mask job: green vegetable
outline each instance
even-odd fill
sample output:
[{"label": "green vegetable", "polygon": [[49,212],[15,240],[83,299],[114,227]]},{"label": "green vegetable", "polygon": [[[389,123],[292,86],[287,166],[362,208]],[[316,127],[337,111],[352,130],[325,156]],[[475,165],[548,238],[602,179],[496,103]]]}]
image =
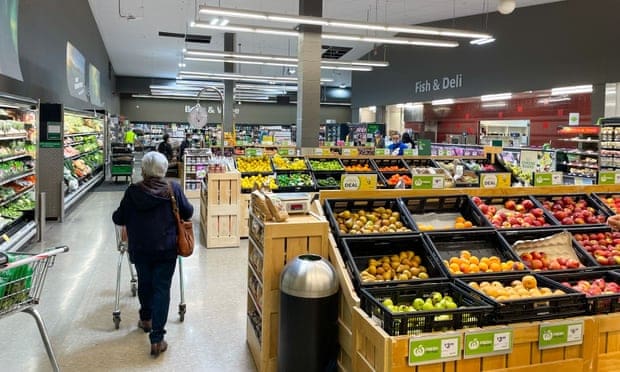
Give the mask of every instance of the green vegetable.
[{"label": "green vegetable", "polygon": [[344,169],[341,164],[338,160],[309,160],[311,166],[313,170],[318,171],[340,171],[344,170]]},{"label": "green vegetable", "polygon": [[306,186],[310,187],[313,186],[313,182],[312,178],[309,174],[303,173],[293,173],[291,174],[278,174],[276,178],[276,182],[279,187],[285,187]]}]

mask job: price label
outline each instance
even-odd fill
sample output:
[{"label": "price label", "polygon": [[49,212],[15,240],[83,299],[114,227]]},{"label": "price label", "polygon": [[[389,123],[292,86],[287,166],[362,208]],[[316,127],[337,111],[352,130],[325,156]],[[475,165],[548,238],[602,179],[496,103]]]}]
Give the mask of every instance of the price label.
[{"label": "price label", "polygon": [[620,184],[620,172],[612,171],[600,171],[599,174],[598,180],[598,184],[605,185],[609,185]]},{"label": "price label", "polygon": [[409,339],[409,353],[408,362],[409,366],[413,366],[459,360],[462,347],[462,334],[454,332],[430,336],[414,336]]},{"label": "price label", "polygon": [[461,178],[463,176],[464,170],[464,166],[462,165],[456,165],[455,170],[455,178]]},{"label": "price label", "polygon": [[335,146],[335,142],[331,141],[326,141],[324,144],[324,146],[331,147]]},{"label": "price label", "polygon": [[353,191],[364,190],[375,190],[377,185],[377,174],[343,174],[341,177],[341,190]]},{"label": "price label", "polygon": [[480,173],[480,188],[507,188],[511,186],[510,180],[511,180],[511,173]]},{"label": "price label", "polygon": [[406,156],[413,156],[415,155],[414,150],[415,149],[404,149],[403,151],[403,155]]},{"label": "price label", "polygon": [[431,154],[431,141],[427,139],[421,139],[417,141],[417,146],[416,151],[417,149],[417,155],[424,156],[430,156]]},{"label": "price label", "polygon": [[547,322],[540,325],[539,330],[539,349],[544,349],[561,347],[573,345],[579,345],[583,343],[583,332],[584,324],[583,320],[574,320],[576,321]]},{"label": "price label", "polygon": [[412,189],[440,189],[444,188],[444,176],[438,175],[413,175],[412,180]]},{"label": "price label", "polygon": [[501,154],[501,153],[503,149],[501,146],[485,146],[483,149],[484,153],[487,154]]},{"label": "price label", "polygon": [[343,148],[342,151],[342,155],[347,156],[358,156],[359,154],[359,150],[356,148]]},{"label": "price label", "polygon": [[290,148],[288,149],[278,149],[278,154],[284,156],[294,156],[295,154],[295,149]]},{"label": "price label", "polygon": [[540,173],[534,173],[533,179],[534,183],[534,186],[542,186],[563,185],[563,174],[560,172],[542,172]]},{"label": "price label", "polygon": [[375,155],[377,156],[390,155],[389,149],[385,148],[375,148]]},{"label": "price label", "polygon": [[263,154],[263,149],[259,148],[248,148],[245,150],[245,154],[248,156],[262,156]]},{"label": "price label", "polygon": [[353,147],[355,146],[354,142],[345,142],[344,145],[346,147]]},{"label": "price label", "polygon": [[510,328],[504,328],[486,331],[467,331],[464,336],[464,359],[494,355],[509,354],[512,352],[513,338],[513,330]]},{"label": "price label", "polygon": [[314,150],[314,154],[317,155],[328,155],[330,154],[330,150],[327,148],[315,148]]}]

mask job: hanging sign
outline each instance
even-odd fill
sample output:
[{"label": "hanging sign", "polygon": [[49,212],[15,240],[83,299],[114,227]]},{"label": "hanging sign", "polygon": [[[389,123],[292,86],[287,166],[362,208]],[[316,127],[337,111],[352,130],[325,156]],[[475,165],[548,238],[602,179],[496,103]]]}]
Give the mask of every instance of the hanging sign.
[{"label": "hanging sign", "polygon": [[533,180],[534,186],[544,186],[563,185],[563,172],[540,172],[538,173],[534,173]]},{"label": "hanging sign", "polygon": [[465,359],[496,355],[509,354],[512,352],[513,338],[513,332],[512,328],[500,328],[502,329],[466,331],[464,335],[464,357]]},{"label": "hanging sign", "polygon": [[541,324],[539,328],[539,349],[545,349],[561,347],[573,345],[579,345],[583,343],[583,338],[584,324],[583,320],[571,320],[573,321],[549,322]]},{"label": "hanging sign", "polygon": [[574,126],[575,126],[579,125],[580,115],[579,113],[569,113],[569,125]]},{"label": "hanging sign", "polygon": [[413,366],[427,364],[432,364],[450,361],[459,360],[461,355],[462,339],[462,334],[454,332],[425,336],[414,336],[409,339],[409,343],[408,362],[409,366]]}]

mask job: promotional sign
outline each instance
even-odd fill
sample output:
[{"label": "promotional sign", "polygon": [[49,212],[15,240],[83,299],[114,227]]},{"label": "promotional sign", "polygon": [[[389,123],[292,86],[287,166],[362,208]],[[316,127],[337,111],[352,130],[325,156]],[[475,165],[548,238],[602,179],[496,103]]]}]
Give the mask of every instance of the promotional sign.
[{"label": "promotional sign", "polygon": [[573,345],[578,345],[583,343],[583,332],[584,324],[583,320],[571,320],[573,321],[550,322],[546,322],[540,325],[539,332],[539,349],[544,349],[561,347]]},{"label": "promotional sign", "polygon": [[390,155],[389,149],[385,148],[375,148],[375,155],[378,156]]},{"label": "promotional sign", "polygon": [[513,330],[510,328],[501,328],[501,329],[482,331],[466,331],[464,335],[464,359],[496,355],[509,354],[512,352],[513,338]]},{"label": "promotional sign", "polygon": [[247,148],[245,151],[245,155],[248,156],[262,156],[263,154],[263,149],[259,148]]},{"label": "promotional sign", "polygon": [[314,155],[330,155],[331,153],[330,149],[328,148],[315,148],[314,151]]},{"label": "promotional sign", "polygon": [[579,124],[580,114],[578,113],[569,113],[569,125],[574,126],[580,125]]},{"label": "promotional sign", "polygon": [[416,150],[418,149],[404,149],[403,152],[403,156],[413,156],[417,155]]},{"label": "promotional sign", "polygon": [[325,143],[324,141],[324,146],[331,147],[335,146],[335,142],[331,141],[326,141]]},{"label": "promotional sign", "polygon": [[341,190],[351,191],[366,190],[375,190],[377,185],[377,174],[343,174],[341,177]]},{"label": "promotional sign", "polygon": [[449,361],[460,360],[462,341],[462,334],[454,332],[427,336],[411,337],[409,340],[408,365],[412,366],[437,363]]},{"label": "promotional sign", "polygon": [[480,188],[507,188],[511,186],[511,173],[480,173]]},{"label": "promotional sign", "polygon": [[295,149],[291,148],[287,148],[289,149],[278,149],[278,154],[282,156],[294,156],[295,154]]},{"label": "promotional sign", "polygon": [[356,148],[343,148],[342,151],[342,155],[345,156],[358,156],[359,154],[359,150]]},{"label": "promotional sign", "polygon": [[427,139],[421,139],[417,141],[417,155],[424,156],[430,156],[431,154],[431,141]]},{"label": "promotional sign", "polygon": [[440,189],[444,188],[444,175],[412,175],[412,189]]},{"label": "promotional sign", "polygon": [[540,172],[538,173],[534,173],[533,178],[533,182],[534,186],[544,186],[563,185],[563,172]]},{"label": "promotional sign", "polygon": [[539,153],[537,151],[523,150],[522,149],[519,161],[519,165],[523,173],[530,174],[537,170],[538,161],[538,157]]},{"label": "promotional sign", "polygon": [[502,147],[503,145],[503,141],[501,140],[492,140],[491,143],[492,146],[497,147]]},{"label": "promotional sign", "polygon": [[273,145],[273,136],[265,136],[267,135],[263,136],[262,137],[261,143],[264,145]]},{"label": "promotional sign", "polygon": [[601,171],[598,175],[598,184],[603,185],[611,185],[620,184],[620,172],[618,171]]}]

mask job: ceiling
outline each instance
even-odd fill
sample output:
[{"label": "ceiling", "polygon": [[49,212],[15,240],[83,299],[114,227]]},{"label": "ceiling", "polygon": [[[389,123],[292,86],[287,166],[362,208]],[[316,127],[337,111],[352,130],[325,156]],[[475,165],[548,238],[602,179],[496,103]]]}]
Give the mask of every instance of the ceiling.
[{"label": "ceiling", "polygon": [[[182,58],[182,48],[224,51],[224,31],[189,29],[189,22],[196,20],[197,6],[204,5],[292,14],[298,14],[298,0],[289,1],[277,0],[133,0],[88,0],[114,69],[117,75],[160,78],[176,78]],[[416,24],[484,13],[485,3],[492,12],[496,9],[498,0],[323,0],[323,16],[331,18],[397,24]],[[235,44],[235,52],[291,56],[297,55],[297,39],[292,37],[243,33],[237,33]],[[340,59],[353,60],[360,58],[373,49],[373,44],[330,40],[328,44],[353,48]],[[235,65],[235,71],[244,74],[278,76],[283,75],[286,70],[282,67],[243,65]],[[183,39],[158,36],[159,31],[208,35],[212,37],[210,44],[186,43]],[[224,72],[223,63],[209,62],[187,62],[185,70],[209,72]],[[351,75],[349,71],[323,70],[322,75],[335,81],[329,85],[350,85]],[[562,0],[517,0],[517,7],[538,5]],[[353,33],[348,30],[332,30],[336,32]],[[239,24],[248,24],[244,21],[233,20]],[[201,20],[209,20],[203,15]]]}]

